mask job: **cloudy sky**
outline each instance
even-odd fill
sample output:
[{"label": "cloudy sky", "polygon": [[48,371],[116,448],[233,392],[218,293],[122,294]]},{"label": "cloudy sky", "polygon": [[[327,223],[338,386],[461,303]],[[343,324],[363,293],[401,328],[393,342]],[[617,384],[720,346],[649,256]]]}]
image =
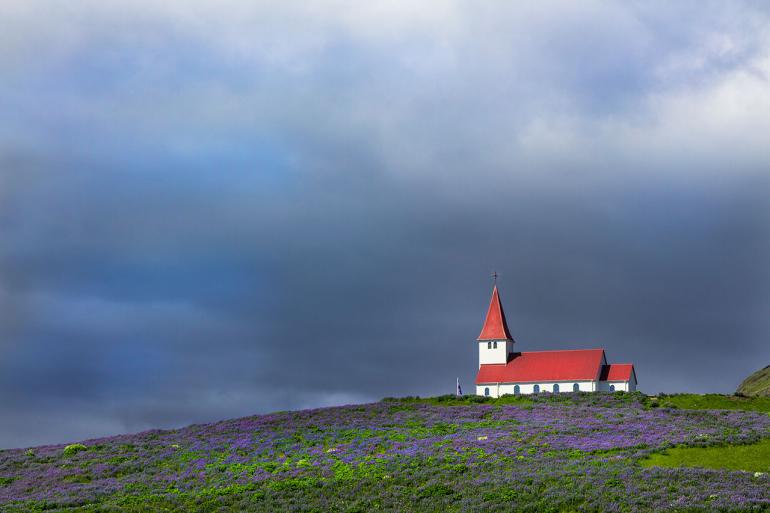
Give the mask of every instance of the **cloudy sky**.
[{"label": "cloudy sky", "polygon": [[470,391],[477,364],[476,344],[495,271],[518,350],[603,347],[612,361],[635,363],[643,392],[732,392],[744,376],[770,362],[770,13],[761,2],[394,2],[110,1],[4,0],[0,5],[0,447],[28,446],[272,411],[379,399],[384,396],[452,393],[456,376]]}]

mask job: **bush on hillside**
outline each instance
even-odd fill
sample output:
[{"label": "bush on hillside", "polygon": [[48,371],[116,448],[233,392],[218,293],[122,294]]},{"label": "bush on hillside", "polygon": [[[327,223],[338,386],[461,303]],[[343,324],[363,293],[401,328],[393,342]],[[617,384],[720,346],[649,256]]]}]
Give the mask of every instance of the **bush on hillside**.
[{"label": "bush on hillside", "polygon": [[64,456],[70,456],[75,454],[79,452],[87,450],[86,446],[82,444],[72,444],[66,446],[63,451]]}]

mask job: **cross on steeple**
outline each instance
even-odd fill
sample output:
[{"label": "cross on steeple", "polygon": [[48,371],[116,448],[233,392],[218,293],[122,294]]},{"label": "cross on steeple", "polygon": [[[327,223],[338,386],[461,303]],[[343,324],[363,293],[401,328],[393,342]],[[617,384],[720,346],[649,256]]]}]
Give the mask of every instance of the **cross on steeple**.
[{"label": "cross on steeple", "polygon": [[496,271],[492,271],[494,272],[490,275],[493,277],[493,284],[496,285],[496,281],[498,276],[498,273]]}]

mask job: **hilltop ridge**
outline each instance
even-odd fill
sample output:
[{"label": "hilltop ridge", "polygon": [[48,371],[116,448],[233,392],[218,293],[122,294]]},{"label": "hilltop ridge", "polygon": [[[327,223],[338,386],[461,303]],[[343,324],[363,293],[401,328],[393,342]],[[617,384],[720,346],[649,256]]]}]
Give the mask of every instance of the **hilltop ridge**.
[{"label": "hilltop ridge", "polygon": [[762,369],[759,370],[749,376],[741,383],[736,391],[736,395],[748,397],[770,397],[770,364]]}]

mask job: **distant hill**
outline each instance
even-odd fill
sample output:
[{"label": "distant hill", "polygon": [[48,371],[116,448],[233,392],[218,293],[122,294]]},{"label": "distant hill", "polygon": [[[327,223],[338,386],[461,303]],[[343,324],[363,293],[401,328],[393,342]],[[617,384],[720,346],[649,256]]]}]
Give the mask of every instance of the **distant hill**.
[{"label": "distant hill", "polygon": [[762,369],[752,374],[742,382],[736,391],[736,395],[751,397],[762,396],[770,397],[770,364]]},{"label": "distant hill", "polygon": [[[762,512],[770,502],[770,458],[759,452],[770,448],[770,417],[765,412],[665,407],[666,400],[694,404],[686,395],[650,398],[639,393],[566,393],[522,398],[453,397],[388,399],[377,403],[269,414],[163,431],[157,430],[85,441],[81,443],[0,451],[0,512],[5,513],[141,513],[161,511],[169,513],[262,512],[346,513],[395,512],[448,513],[508,511],[539,513],[623,511]],[[666,468],[689,463],[682,447],[718,452],[713,468]],[[733,398],[730,408],[769,400],[765,398]],[[754,444],[732,454],[728,462],[722,453],[733,444]],[[708,467],[707,453],[697,452],[696,467]],[[717,396],[706,396],[702,400],[711,407]],[[676,447],[679,451],[667,456],[662,451]]]}]

